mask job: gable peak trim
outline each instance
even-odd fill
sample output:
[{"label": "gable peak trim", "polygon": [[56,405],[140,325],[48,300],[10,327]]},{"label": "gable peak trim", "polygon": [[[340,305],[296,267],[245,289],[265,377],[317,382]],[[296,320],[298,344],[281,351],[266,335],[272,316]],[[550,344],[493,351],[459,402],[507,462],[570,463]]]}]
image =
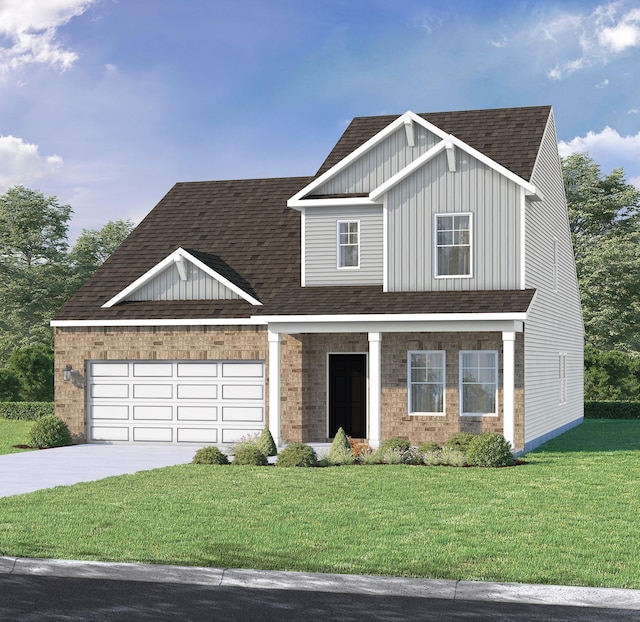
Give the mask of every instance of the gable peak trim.
[{"label": "gable peak trim", "polygon": [[183,271],[186,279],[186,262],[189,262],[238,295],[246,301],[255,306],[262,306],[261,302],[231,281],[181,247],[179,247],[168,256],[157,264],[112,298],[102,305],[102,308],[109,308],[125,300],[133,293],[149,282],[174,262],[177,266],[181,279],[183,278]]}]

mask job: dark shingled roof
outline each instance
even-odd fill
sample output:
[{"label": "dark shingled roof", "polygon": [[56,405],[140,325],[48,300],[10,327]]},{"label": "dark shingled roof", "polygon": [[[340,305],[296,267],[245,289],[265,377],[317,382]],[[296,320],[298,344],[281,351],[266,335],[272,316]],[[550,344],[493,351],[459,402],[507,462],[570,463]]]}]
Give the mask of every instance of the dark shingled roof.
[{"label": "dark shingled roof", "polygon": [[[300,213],[286,206],[287,200],[312,181],[314,177],[295,177],[180,183],[176,184],[123,243],[56,316],[55,320],[95,320],[247,318],[253,315],[265,315],[524,312],[528,309],[534,290],[382,293],[382,286],[342,286],[301,288],[300,283]],[[548,107],[420,115],[442,129],[453,134],[528,180],[550,111]],[[101,306],[178,248],[182,247],[263,303],[257,307],[243,300],[146,301],[121,303],[105,310]],[[326,170],[397,117],[357,117],[345,132],[320,170]]]}]

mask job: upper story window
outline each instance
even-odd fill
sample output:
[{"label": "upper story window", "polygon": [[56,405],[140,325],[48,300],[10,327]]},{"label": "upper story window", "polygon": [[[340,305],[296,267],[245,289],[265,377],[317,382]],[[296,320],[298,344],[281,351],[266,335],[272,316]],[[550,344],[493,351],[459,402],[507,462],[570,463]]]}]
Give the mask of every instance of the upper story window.
[{"label": "upper story window", "polygon": [[444,414],[445,374],[445,351],[409,351],[408,356],[408,388],[409,414]]},{"label": "upper story window", "polygon": [[463,214],[435,214],[435,277],[472,277],[472,250],[471,246],[472,234],[472,214],[467,213]]},{"label": "upper story window", "polygon": [[360,225],[359,221],[337,221],[337,268],[359,268],[359,263],[360,233],[359,231]]},{"label": "upper story window", "polygon": [[498,364],[498,351],[460,351],[460,415],[497,415]]}]

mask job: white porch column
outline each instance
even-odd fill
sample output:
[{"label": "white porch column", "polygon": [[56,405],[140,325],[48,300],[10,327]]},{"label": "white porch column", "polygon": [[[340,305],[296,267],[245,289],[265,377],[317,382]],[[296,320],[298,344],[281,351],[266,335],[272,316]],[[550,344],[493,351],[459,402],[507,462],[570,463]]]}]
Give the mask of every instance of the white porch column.
[{"label": "white porch column", "polygon": [[280,444],[280,338],[280,334],[268,329],[269,357],[269,429],[277,448]]},{"label": "white porch column", "polygon": [[515,346],[516,332],[502,332],[503,346],[503,435],[507,441],[509,441],[515,450],[515,415],[514,410],[515,388]]},{"label": "white porch column", "polygon": [[369,350],[369,432],[368,437],[369,445],[373,448],[379,447],[381,439],[381,341],[382,335],[378,332],[368,332]]}]

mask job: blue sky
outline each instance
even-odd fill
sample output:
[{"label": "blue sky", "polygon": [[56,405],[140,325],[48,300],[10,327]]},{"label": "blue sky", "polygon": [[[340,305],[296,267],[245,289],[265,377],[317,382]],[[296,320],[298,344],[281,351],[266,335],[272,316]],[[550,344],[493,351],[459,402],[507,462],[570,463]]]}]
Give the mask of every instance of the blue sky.
[{"label": "blue sky", "polygon": [[98,228],[110,219],[129,218],[138,222],[177,181],[304,175],[313,175],[353,116],[552,104],[562,153],[587,150],[606,172],[623,165],[628,180],[640,186],[640,0],[607,3],[587,1],[361,0],[0,0],[0,193],[18,183],[54,196],[75,209],[70,234],[72,239],[84,228]]}]

